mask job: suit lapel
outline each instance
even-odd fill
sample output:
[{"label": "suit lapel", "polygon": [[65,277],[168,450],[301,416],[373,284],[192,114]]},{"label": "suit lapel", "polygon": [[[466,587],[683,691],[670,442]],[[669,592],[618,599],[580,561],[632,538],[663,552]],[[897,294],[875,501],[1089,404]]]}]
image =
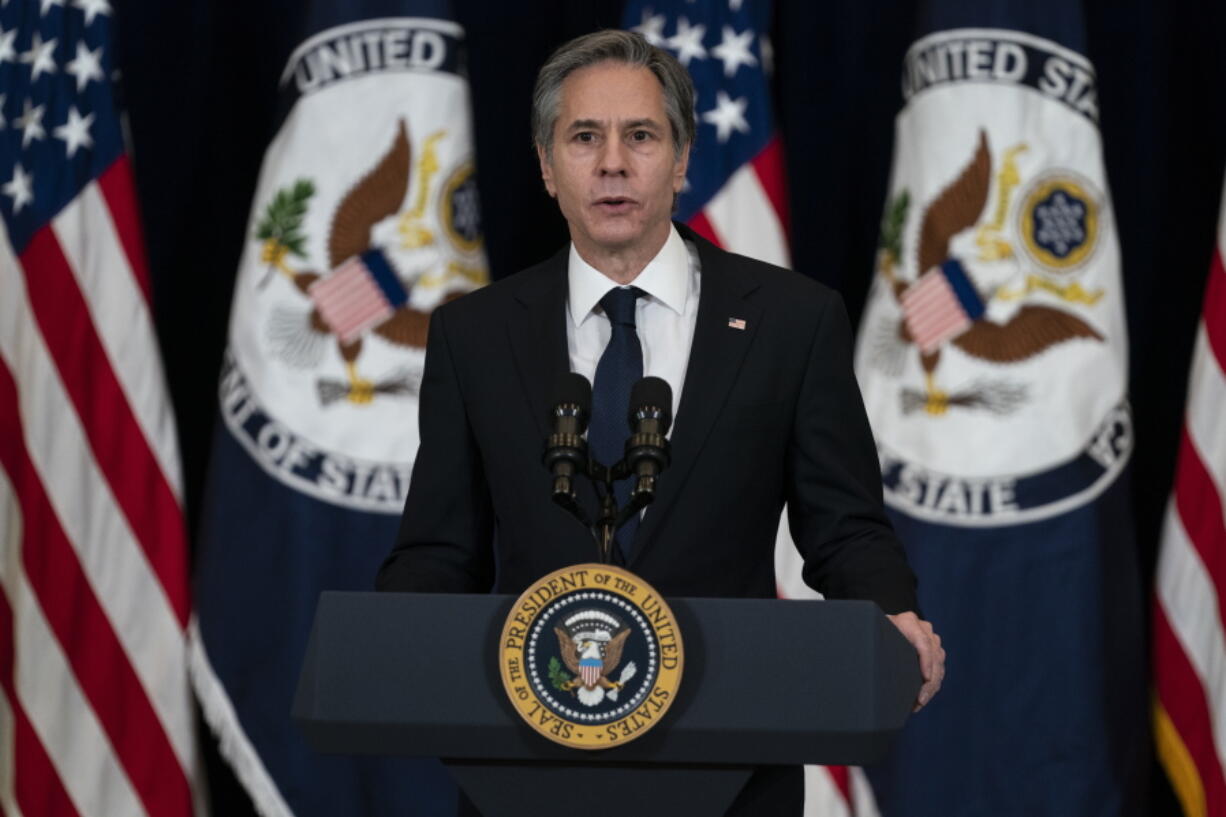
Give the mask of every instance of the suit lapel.
[{"label": "suit lapel", "polygon": [[508,318],[509,339],[520,378],[543,441],[549,433],[550,400],[558,378],[570,370],[565,325],[566,291],[566,264],[567,252],[563,251],[533,270],[525,272],[516,293],[516,298],[521,309]]},{"label": "suit lapel", "polygon": [[[761,310],[744,298],[759,285],[752,273],[735,269],[731,257],[680,226],[686,239],[697,244],[701,266],[701,288],[698,313],[680,402],[671,437],[672,465],[661,475],[656,500],[649,508],[637,533],[631,565],[638,560],[664,518],[673,508],[688,476],[716,420],[722,411],[760,322]],[[742,329],[730,324],[735,320],[744,321]]]}]

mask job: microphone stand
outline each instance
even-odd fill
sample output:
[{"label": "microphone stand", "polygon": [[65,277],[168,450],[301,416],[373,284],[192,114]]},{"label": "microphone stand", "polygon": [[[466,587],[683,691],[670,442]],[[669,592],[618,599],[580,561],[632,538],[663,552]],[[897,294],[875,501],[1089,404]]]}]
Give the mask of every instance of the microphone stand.
[{"label": "microphone stand", "polygon": [[[560,402],[555,410],[555,418],[572,419],[572,427],[564,428],[560,423],[547,439],[543,462],[554,474],[552,499],[588,530],[595,541],[601,564],[613,563],[613,542],[616,531],[655,500],[655,477],[669,463],[668,442],[665,436],[671,419],[666,408],[671,401],[667,383],[657,378],[645,378],[635,385],[656,391],[641,393],[647,400],[634,409],[630,421],[634,431],[625,443],[624,456],[613,466],[606,466],[588,455],[587,444],[582,435],[586,422],[586,411],[581,400]],[[600,501],[599,514],[593,523],[578,500],[574,479],[580,474],[586,475],[597,489]],[[626,507],[618,508],[614,492],[614,483],[632,476],[636,480]]]},{"label": "microphone stand", "polygon": [[624,507],[618,508],[613,489],[614,482],[632,475],[627,461],[623,459],[611,468],[589,459],[588,477],[604,488],[598,491],[601,504],[599,516],[593,525],[575,502],[577,513],[567,505],[562,503],[584,526],[589,528],[597,545],[601,564],[611,564],[613,543],[616,532],[633,517],[654,501],[656,493],[640,478],[629,501]]},{"label": "microphone stand", "polygon": [[611,482],[607,481],[601,499],[601,514],[593,533],[597,543],[599,560],[601,564],[613,564],[612,556],[615,533],[619,526],[616,522],[617,512],[616,502],[613,494]]},{"label": "microphone stand", "polygon": [[593,522],[579,503],[572,483],[568,481],[564,490],[555,490],[552,496],[554,502],[566,510],[591,533],[597,546],[600,563],[611,564],[614,535],[633,515],[637,514],[654,500],[654,491],[645,490],[641,479],[630,500],[624,507],[618,508],[613,488],[615,482],[630,475],[630,470],[624,459],[610,468],[589,457],[586,474],[594,483],[604,489],[596,491],[600,497],[600,509],[597,518]]}]

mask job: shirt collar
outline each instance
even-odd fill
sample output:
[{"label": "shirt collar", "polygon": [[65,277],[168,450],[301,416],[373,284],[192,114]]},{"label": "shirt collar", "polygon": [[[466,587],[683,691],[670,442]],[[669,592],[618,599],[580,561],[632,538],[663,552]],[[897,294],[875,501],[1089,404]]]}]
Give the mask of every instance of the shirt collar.
[{"label": "shirt collar", "polygon": [[[670,224],[669,236],[657,254],[631,283],[679,315],[684,313],[690,293],[690,255],[676,227]],[[608,292],[619,285],[590,265],[581,257],[572,242],[568,260],[568,304],[571,317],[576,326],[582,323]]]}]

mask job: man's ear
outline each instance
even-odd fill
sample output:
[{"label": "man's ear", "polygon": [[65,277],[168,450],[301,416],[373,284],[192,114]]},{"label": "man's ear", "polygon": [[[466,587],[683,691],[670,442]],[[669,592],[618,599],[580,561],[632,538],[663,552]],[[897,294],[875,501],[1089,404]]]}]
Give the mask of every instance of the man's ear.
[{"label": "man's ear", "polygon": [[686,144],[681,154],[680,158],[676,163],[674,168],[673,189],[675,194],[679,194],[684,186],[688,167],[688,163],[690,155],[690,144]]},{"label": "man's ear", "polygon": [[552,165],[543,146],[537,144],[536,149],[541,172],[541,176],[547,191],[551,197],[556,197],[556,189],[553,178]]}]

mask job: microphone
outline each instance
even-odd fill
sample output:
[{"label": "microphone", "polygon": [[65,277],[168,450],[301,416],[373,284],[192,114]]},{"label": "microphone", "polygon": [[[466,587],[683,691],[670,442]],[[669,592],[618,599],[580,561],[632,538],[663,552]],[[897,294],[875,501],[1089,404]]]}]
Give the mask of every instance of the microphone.
[{"label": "microphone", "polygon": [[589,422],[592,392],[591,383],[583,376],[576,373],[566,373],[555,383],[553,406],[550,417],[552,432],[546,441],[543,462],[553,477],[553,500],[574,513],[579,510],[574,482],[575,474],[586,474],[588,468],[587,443],[583,436]]},{"label": "microphone", "polygon": [[667,382],[657,377],[644,377],[633,385],[628,419],[632,434],[625,444],[625,465],[632,478],[631,503],[640,508],[654,500],[656,476],[670,464],[669,443],[665,436],[671,425],[672,392]]}]

